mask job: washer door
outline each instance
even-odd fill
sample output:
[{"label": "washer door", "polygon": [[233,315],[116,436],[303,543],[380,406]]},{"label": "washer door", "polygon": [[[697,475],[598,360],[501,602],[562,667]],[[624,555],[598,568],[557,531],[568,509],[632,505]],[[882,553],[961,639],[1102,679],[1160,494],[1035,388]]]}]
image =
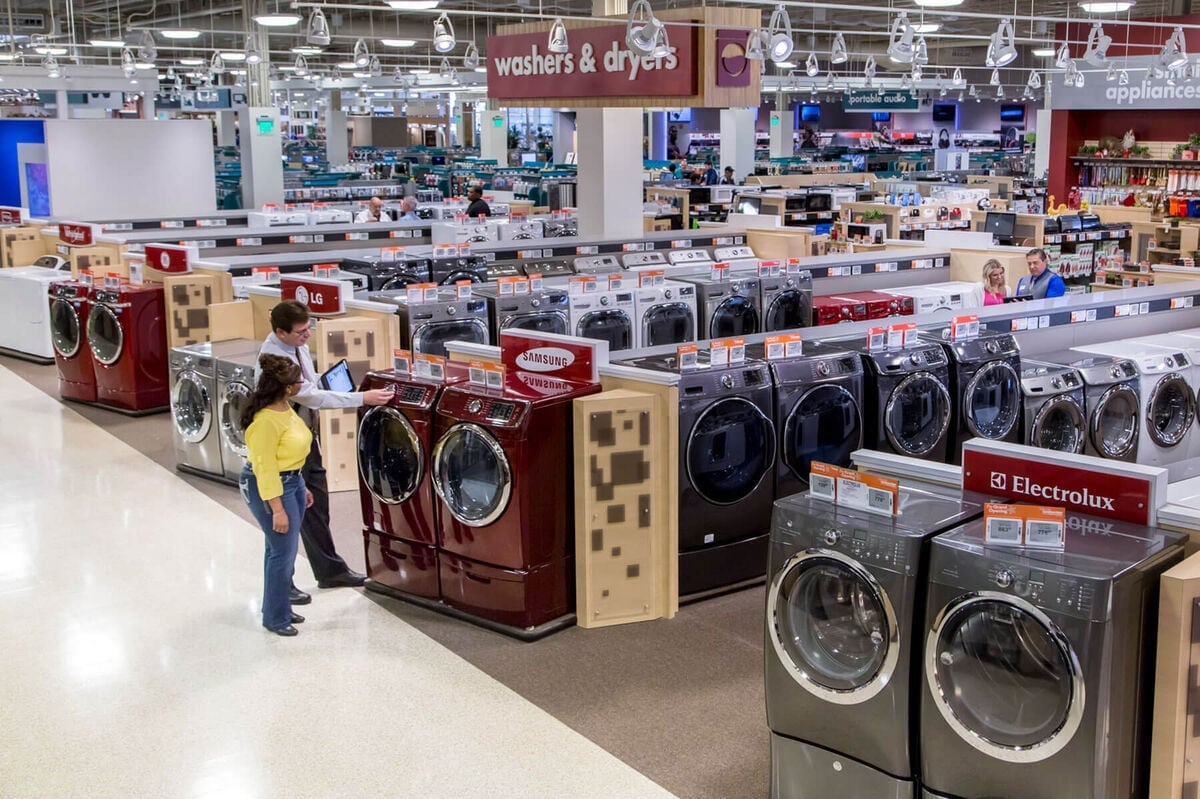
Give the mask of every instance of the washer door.
[{"label": "washer door", "polygon": [[902,380],[892,392],[886,404],[884,419],[885,435],[890,445],[902,454],[913,456],[923,456],[931,452],[941,443],[949,425],[951,414],[949,393],[944,384],[930,372],[915,372]]},{"label": "washer door", "polygon": [[450,428],[435,445],[433,452],[433,479],[436,492],[456,521],[472,527],[482,527],[490,524],[500,517],[506,508],[512,491],[512,474],[508,459],[503,449],[493,436],[483,427],[469,423],[459,423]]},{"label": "washer door", "polygon": [[586,313],[579,320],[576,326],[576,336],[608,341],[610,352],[632,348],[633,326],[631,318],[623,309],[604,309]]},{"label": "washer door", "polygon": [[186,443],[198,443],[206,438],[212,426],[214,413],[208,389],[200,376],[193,371],[184,371],[178,377],[171,395],[172,416],[176,430]]},{"label": "washer door", "polygon": [[409,499],[417,490],[423,475],[424,454],[417,433],[407,418],[397,409],[387,406],[378,406],[365,412],[358,433],[358,464],[363,483],[376,499],[387,504],[399,504]]},{"label": "washer door", "polygon": [[482,283],[486,282],[486,278],[474,271],[464,270],[454,270],[447,275],[440,283],[442,285],[453,285],[462,280],[468,280],[473,283]]},{"label": "washer door", "polygon": [[389,278],[380,285],[379,290],[391,290],[402,289],[420,281],[417,276],[409,273],[397,273]]},{"label": "washer door", "polygon": [[489,344],[489,337],[486,323],[479,318],[472,318],[428,323],[418,328],[413,335],[412,350],[423,354],[447,357],[446,343],[453,341],[462,341],[480,344]]},{"label": "washer door", "polygon": [[241,422],[243,412],[248,408],[253,393],[251,387],[245,383],[235,381],[227,384],[223,395],[220,413],[220,422],[222,438],[228,447],[243,458],[247,456],[247,451],[244,436],[245,430]]},{"label": "washer door", "polygon": [[1046,402],[1040,408],[1034,419],[1029,442],[1031,446],[1077,454],[1082,453],[1084,449],[1086,424],[1083,413],[1078,403],[1070,397],[1059,397]]},{"label": "washer door", "polygon": [[1139,395],[1126,384],[1112,386],[1103,392],[1091,413],[1089,431],[1093,447],[1101,456],[1111,458],[1125,458],[1132,452],[1137,443],[1139,421]]},{"label": "washer door", "polygon": [[535,313],[514,315],[506,318],[501,325],[501,330],[514,329],[565,335],[569,335],[569,327],[567,319],[563,313],[555,311],[551,312],[542,311]]},{"label": "washer door", "polygon": [[757,488],[774,463],[775,434],[773,424],[758,407],[745,398],[732,397],[717,401],[703,411],[695,423],[687,440],[686,461],[688,477],[694,489],[708,502],[719,505],[733,504],[746,498]]},{"label": "washer door", "polygon": [[769,332],[791,330],[810,325],[812,318],[811,302],[807,293],[796,289],[788,289],[776,295],[771,302],[765,314],[765,332]]},{"label": "washer door", "polygon": [[759,313],[755,305],[749,298],[739,295],[733,295],[721,302],[712,312],[709,325],[709,338],[716,339],[756,334],[759,330]]},{"label": "washer door", "polygon": [[768,590],[768,634],[778,659],[798,684],[821,699],[838,704],[856,704],[872,698],[887,685],[894,673],[899,657],[898,627],[892,602],[874,577],[857,562],[836,552],[815,549],[795,554],[780,571]]},{"label": "washer door", "polygon": [[925,670],[933,700],[950,727],[965,741],[978,750],[1005,762],[1030,763],[1048,758],[1065,747],[1080,726],[1085,702],[1083,677],[1078,658],[1065,634],[1040,610],[1018,597],[992,592],[963,594],[940,611],[926,641]]},{"label": "washer door", "polygon": [[107,305],[98,304],[93,306],[88,317],[87,330],[89,346],[97,362],[105,366],[111,366],[119,360],[123,347],[123,329],[117,316]]},{"label": "washer door", "polygon": [[1195,400],[1190,387],[1184,378],[1178,374],[1170,374],[1162,378],[1155,386],[1150,395],[1146,404],[1146,420],[1147,431],[1154,443],[1160,447],[1167,448],[1177,446],[1190,430],[1196,414]]},{"label": "washer door", "polygon": [[783,433],[782,460],[795,477],[807,483],[812,463],[816,461],[849,467],[851,453],[861,447],[863,432],[860,406],[852,394],[841,385],[823,384],[812,388],[802,395],[787,418]]},{"label": "washer door", "polygon": [[61,299],[55,299],[51,305],[51,329],[52,341],[55,351],[64,358],[70,358],[78,353],[82,342],[82,333],[79,316],[76,308],[71,302]]},{"label": "washer door", "polygon": [[686,303],[675,302],[654,305],[647,309],[642,318],[642,347],[649,347],[683,343],[694,341],[696,325],[692,309]]},{"label": "washer door", "polygon": [[972,435],[992,439],[1003,439],[1011,433],[1019,420],[1023,402],[1019,375],[1008,361],[992,361],[983,365],[968,382],[963,394],[963,412],[966,424]]}]

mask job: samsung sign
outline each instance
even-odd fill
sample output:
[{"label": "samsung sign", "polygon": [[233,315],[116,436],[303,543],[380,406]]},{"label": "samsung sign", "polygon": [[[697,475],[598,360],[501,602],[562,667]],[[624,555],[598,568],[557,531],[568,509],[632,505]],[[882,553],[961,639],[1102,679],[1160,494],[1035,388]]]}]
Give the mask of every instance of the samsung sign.
[{"label": "samsung sign", "polygon": [[1087,71],[1085,85],[1081,87],[1063,85],[1061,77],[1055,72],[1054,81],[1050,81],[1048,107],[1055,110],[1132,109],[1176,109],[1194,111],[1200,102],[1200,85],[1189,83],[1171,86],[1158,79],[1145,80],[1148,74],[1146,66],[1151,58],[1130,58],[1127,72],[1130,80],[1128,85],[1120,85],[1118,81],[1106,81],[1104,71]]}]

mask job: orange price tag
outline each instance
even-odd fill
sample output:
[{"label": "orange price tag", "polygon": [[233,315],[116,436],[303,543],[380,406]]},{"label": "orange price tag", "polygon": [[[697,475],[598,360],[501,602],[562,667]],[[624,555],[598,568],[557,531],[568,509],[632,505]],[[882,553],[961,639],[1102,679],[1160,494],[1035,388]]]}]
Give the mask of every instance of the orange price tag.
[{"label": "orange price tag", "polygon": [[745,353],[744,338],[716,339],[710,343],[710,365],[715,366],[725,366],[743,364],[745,360]]},{"label": "orange price tag", "polygon": [[887,349],[901,349],[916,343],[917,337],[917,325],[914,323],[899,323],[890,325],[887,329]]},{"label": "orange price tag", "polygon": [[441,381],[445,380],[445,370],[446,358],[422,353],[416,353],[414,359],[414,372],[415,376]]},{"label": "orange price tag", "polygon": [[412,358],[410,350],[400,349],[393,349],[393,370],[398,373],[405,374],[411,373],[412,369]]},{"label": "orange price tag", "polygon": [[698,345],[694,343],[677,346],[677,362],[680,370],[694,369],[698,367]]},{"label": "orange price tag", "polygon": [[661,285],[665,279],[665,274],[664,270],[648,270],[638,272],[638,287],[649,287]]},{"label": "orange price tag", "polygon": [[518,284],[528,279],[518,276],[506,276],[497,279],[498,292],[500,296],[513,296],[518,293],[516,289]]},{"label": "orange price tag", "polygon": [[576,276],[569,279],[568,285],[569,293],[573,295],[595,293],[597,290],[597,280],[595,276]]},{"label": "orange price tag", "polygon": [[803,354],[802,334],[798,333],[786,333],[768,336],[764,340],[766,360],[775,360],[798,357]]},{"label": "orange price tag", "polygon": [[482,361],[474,360],[469,362],[468,369],[468,379],[470,383],[492,389],[503,390],[505,370],[504,365]]},{"label": "orange price tag", "polygon": [[380,253],[380,258],[381,262],[388,263],[402,260],[405,252],[405,247],[401,246],[390,246],[381,248]]},{"label": "orange price tag", "polygon": [[609,291],[613,291],[622,289],[624,284],[624,276],[620,273],[611,273],[607,275],[607,287]]},{"label": "orange price tag", "polygon": [[987,503],[984,507],[984,543],[1030,548],[1062,550],[1065,546],[1065,509],[1060,507]]},{"label": "orange price tag", "polygon": [[887,346],[887,340],[886,329],[882,327],[873,327],[868,330],[867,339],[867,348],[869,352],[883,351]]},{"label": "orange price tag", "polygon": [[406,294],[407,300],[410,304],[436,300],[438,284],[434,283],[415,283],[406,287]]},{"label": "orange price tag", "polygon": [[951,339],[956,341],[971,339],[979,336],[980,329],[978,316],[974,314],[954,317],[951,324]]}]

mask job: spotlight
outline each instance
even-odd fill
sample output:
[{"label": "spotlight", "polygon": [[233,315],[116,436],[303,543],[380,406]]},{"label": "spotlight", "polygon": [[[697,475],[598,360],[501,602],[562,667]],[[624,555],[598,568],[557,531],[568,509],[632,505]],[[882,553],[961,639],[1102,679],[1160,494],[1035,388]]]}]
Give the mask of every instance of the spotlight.
[{"label": "spotlight", "polygon": [[817,77],[819,73],[819,64],[815,52],[811,52],[805,63],[805,70],[808,77]]},{"label": "spotlight", "polygon": [[1105,63],[1107,51],[1112,41],[1111,37],[1104,33],[1101,23],[1095,22],[1090,30],[1083,58],[1088,62],[1098,67]]},{"label": "spotlight", "polygon": [[547,50],[552,53],[561,54],[567,53],[569,49],[567,31],[561,17],[556,17],[549,31]]},{"label": "spotlight", "polygon": [[455,33],[451,22],[446,13],[443,12],[435,21],[434,26],[433,40],[434,50],[439,53],[445,54],[453,50],[456,45]]},{"label": "spotlight", "polygon": [[956,67],[952,76],[952,85],[957,88],[963,86],[965,82],[961,69]]},{"label": "spotlight", "polygon": [[745,57],[748,59],[761,62],[765,60],[766,56],[766,51],[769,46],[769,34],[758,28],[750,30],[745,48]]},{"label": "spotlight", "polygon": [[245,52],[245,62],[248,64],[260,64],[263,60],[262,54],[258,51],[256,46],[250,41],[248,41]]},{"label": "spotlight", "polygon": [[354,47],[352,59],[356,67],[361,69],[369,67],[371,56],[364,39],[359,37]]},{"label": "spotlight", "polygon": [[328,46],[331,42],[331,35],[328,23],[322,9],[316,8],[310,16],[306,33],[306,42],[311,45],[323,46]]},{"label": "spotlight", "polygon": [[835,37],[832,45],[830,58],[831,64],[839,65],[848,61],[848,54],[843,34],[840,31]]},{"label": "spotlight", "polygon": [[906,12],[902,11],[895,18],[892,25],[887,53],[892,61],[905,64],[912,63],[915,54],[914,41],[914,31],[908,19]]},{"label": "spotlight", "polygon": [[1177,69],[1185,65],[1188,60],[1182,28],[1177,26],[1163,46],[1158,58],[1158,64],[1165,70]]},{"label": "spotlight", "polygon": [[629,8],[625,41],[630,50],[635,54],[644,55],[651,55],[655,48],[659,32],[664,26],[654,15],[648,0],[636,0]]},{"label": "spotlight", "polygon": [[790,57],[794,49],[794,43],[792,39],[792,28],[789,16],[782,2],[776,8],[769,21],[767,36],[767,47],[770,59],[776,63],[784,62]]},{"label": "spotlight", "polygon": [[463,63],[465,68],[474,69],[480,66],[480,54],[474,41],[470,41],[463,56]]}]

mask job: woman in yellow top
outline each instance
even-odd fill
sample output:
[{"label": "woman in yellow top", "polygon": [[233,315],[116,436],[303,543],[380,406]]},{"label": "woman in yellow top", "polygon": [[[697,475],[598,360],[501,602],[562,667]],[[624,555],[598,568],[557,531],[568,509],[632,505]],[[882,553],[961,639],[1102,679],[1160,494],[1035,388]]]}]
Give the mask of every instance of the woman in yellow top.
[{"label": "woman in yellow top", "polygon": [[305,620],[292,611],[289,598],[302,521],[306,510],[312,503],[312,495],[307,490],[300,471],[310,451],[312,433],[291,407],[289,400],[301,387],[301,372],[298,364],[283,356],[263,355],[260,359],[260,377],[242,419],[247,450],[247,462],[240,477],[240,487],[243,498],[266,536],[262,614],[263,626],[281,636],[296,636],[298,631],[294,625]]}]

